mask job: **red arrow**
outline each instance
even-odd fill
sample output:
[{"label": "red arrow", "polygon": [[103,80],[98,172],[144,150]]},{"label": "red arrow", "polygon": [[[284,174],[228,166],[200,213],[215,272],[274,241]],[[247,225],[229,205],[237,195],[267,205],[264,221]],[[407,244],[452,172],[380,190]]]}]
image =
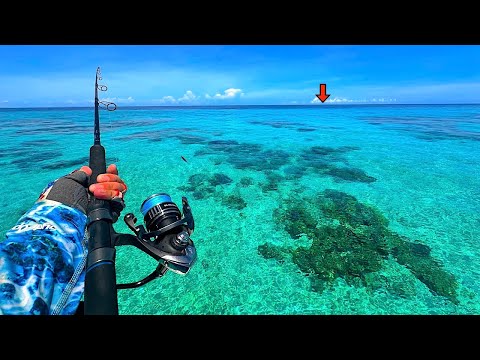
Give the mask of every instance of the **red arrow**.
[{"label": "red arrow", "polygon": [[320,93],[318,94],[316,94],[316,96],[322,103],[326,101],[330,95],[331,94],[326,94],[326,84],[320,84]]}]

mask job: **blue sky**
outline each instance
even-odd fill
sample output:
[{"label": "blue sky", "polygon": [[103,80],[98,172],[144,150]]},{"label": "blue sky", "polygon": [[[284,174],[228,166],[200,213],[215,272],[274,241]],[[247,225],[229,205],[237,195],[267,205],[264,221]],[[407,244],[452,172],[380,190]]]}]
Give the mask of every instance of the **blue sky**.
[{"label": "blue sky", "polygon": [[[286,45],[181,45],[0,45],[0,107],[85,106],[92,106],[96,67],[101,66],[104,84],[108,86],[108,91],[100,93],[100,99],[114,101],[118,106],[175,105],[191,105],[316,104],[320,105],[374,103],[480,103],[480,46],[468,45]],[[316,99],[320,83],[326,83],[330,98],[323,104]]]}]

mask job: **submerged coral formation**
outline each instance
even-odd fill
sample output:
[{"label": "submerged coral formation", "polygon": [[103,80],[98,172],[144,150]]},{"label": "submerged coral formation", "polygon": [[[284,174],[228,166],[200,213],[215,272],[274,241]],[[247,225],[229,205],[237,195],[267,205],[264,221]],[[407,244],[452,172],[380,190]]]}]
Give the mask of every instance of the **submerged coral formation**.
[{"label": "submerged coral formation", "polygon": [[[349,152],[361,149],[354,146],[326,147],[328,146],[313,146],[304,150],[298,155],[293,155],[283,150],[276,149],[262,150],[262,146],[258,144],[240,143],[234,140],[215,140],[208,142],[207,147],[196,151],[195,156],[212,155],[219,155],[224,157],[226,162],[238,169],[255,170],[270,173],[274,171],[282,169],[286,180],[298,179],[304,175],[309,171],[321,176],[330,176],[337,182],[342,181],[370,183],[376,181],[375,177],[370,176],[360,169],[344,165],[349,163],[344,155]],[[276,184],[280,181],[273,181],[267,180],[267,183],[262,185],[262,189],[264,192],[276,189]],[[220,163],[217,158],[214,163]]]},{"label": "submerged coral formation", "polygon": [[171,137],[173,137],[177,139],[183,144],[187,145],[194,144],[202,144],[208,141],[207,140],[207,139],[203,137],[191,134],[185,133],[187,134],[179,134]]},{"label": "submerged coral formation", "polygon": [[243,187],[247,187],[254,184],[253,178],[249,177],[243,177],[242,179],[241,177],[239,184]]},{"label": "submerged coral formation", "polygon": [[368,175],[362,170],[357,168],[335,167],[331,167],[324,173],[333,177],[335,181],[340,181],[340,180],[360,182],[371,183],[377,180],[373,177]]},{"label": "submerged coral formation", "polygon": [[[195,174],[189,177],[188,185],[179,187],[180,190],[192,193],[193,199],[202,199],[210,195],[218,198],[223,205],[235,210],[241,210],[247,206],[247,203],[239,193],[225,193],[223,190],[224,187],[233,183],[233,179],[222,173],[215,173],[211,175],[201,174]],[[249,178],[242,178],[243,182],[249,184],[252,180]]]},{"label": "submerged coral formation", "polygon": [[[14,165],[19,169],[23,171],[38,171],[38,169],[56,170],[61,169],[65,169],[65,171],[71,171],[84,165],[88,165],[89,159],[88,155],[77,159],[69,160],[62,160],[63,154],[61,150],[57,149],[56,142],[50,139],[37,139],[35,140],[24,141],[18,146],[13,146],[2,149],[0,149],[0,157],[10,158],[9,164]],[[118,162],[117,160],[109,157],[106,161],[111,163]],[[42,151],[38,151],[39,147],[42,147]],[[33,165],[31,159],[35,159]]]},{"label": "submerged coral formation", "polygon": [[[359,147],[351,146],[343,146],[335,148],[324,146],[314,146],[303,151],[298,158],[298,165],[306,171],[313,171],[316,175],[323,176],[331,176],[336,182],[345,181],[370,183],[376,181],[374,177],[367,175],[363,170],[345,165],[348,164],[348,159],[344,156],[346,153],[360,149]],[[340,162],[344,165],[339,165]]]},{"label": "submerged coral formation", "polygon": [[266,182],[260,184],[261,190],[265,193],[270,191],[274,191],[278,190],[279,184],[284,180],[283,176],[275,172],[271,171],[266,171],[265,174],[266,178]]},{"label": "submerged coral formation", "polygon": [[[470,131],[462,129],[459,125],[458,119],[450,118],[443,119],[439,121],[434,117],[413,115],[409,116],[360,116],[358,118],[372,125],[378,125],[383,127],[387,130],[391,130],[401,132],[429,142],[433,141],[450,140],[463,140],[480,141],[480,133],[477,131]],[[477,124],[476,118],[464,118],[461,122],[468,124]]]},{"label": "submerged coral formation", "polygon": [[215,173],[211,175],[201,174],[195,174],[189,177],[188,185],[182,186],[178,189],[185,191],[192,192],[195,199],[202,199],[206,196],[215,192],[217,186],[225,185],[229,184],[234,181],[226,175],[221,173]]},{"label": "submerged coral formation", "polygon": [[234,140],[216,140],[208,142],[208,143],[206,148],[196,151],[194,156],[215,155],[222,155],[226,157],[225,161],[238,169],[245,169],[261,171],[270,170],[277,170],[281,167],[289,162],[292,156],[288,153],[282,150],[263,150],[261,144],[247,143],[240,143]]},{"label": "submerged coral formation", "polygon": [[[293,239],[305,234],[311,241],[311,247],[284,248],[268,244],[259,245],[258,251],[265,258],[285,261],[288,257],[306,274],[310,275],[313,290],[320,291],[336,279],[341,278],[353,285],[375,286],[375,276],[369,276],[383,269],[386,259],[391,258],[407,269],[433,293],[445,297],[454,303],[458,303],[457,294],[458,285],[454,276],[446,271],[438,260],[431,256],[431,250],[428,246],[399,235],[388,229],[388,221],[377,209],[359,202],[355,197],[343,192],[329,189],[321,193],[315,198],[289,202],[283,207],[274,212],[274,218]],[[405,296],[408,288],[396,286],[389,290],[399,292],[399,296]]]},{"label": "submerged coral formation", "polygon": [[243,198],[239,195],[234,194],[230,194],[222,197],[222,203],[228,207],[233,209],[240,210],[241,210],[247,206],[247,204]]}]

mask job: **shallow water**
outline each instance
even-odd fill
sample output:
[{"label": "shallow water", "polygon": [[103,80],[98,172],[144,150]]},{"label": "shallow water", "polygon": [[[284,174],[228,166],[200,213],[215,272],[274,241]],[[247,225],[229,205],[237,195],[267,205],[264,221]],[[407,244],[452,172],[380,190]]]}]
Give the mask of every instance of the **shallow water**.
[{"label": "shallow water", "polygon": [[[106,147],[108,163],[115,162],[129,187],[124,214],[131,211],[141,220],[140,205],[151,193],[168,192],[179,206],[183,194],[189,199],[196,223],[194,238],[199,260],[185,277],[172,272],[140,288],[119,291],[120,314],[480,314],[480,298],[480,215],[480,105],[395,105],[353,106],[190,108],[119,108],[113,112],[101,111],[102,144]],[[93,109],[60,109],[0,109],[0,122],[3,130],[0,154],[3,176],[0,182],[3,191],[0,200],[4,215],[0,220],[0,238],[32,204],[47,183],[87,163],[93,136]],[[118,283],[136,281],[150,273],[156,266],[155,261],[135,248],[119,247],[116,266]],[[400,247],[371,247],[371,238],[357,247],[358,236],[377,228],[393,237],[398,236],[409,251],[403,258],[398,252]],[[338,190],[334,194],[351,195],[348,206],[338,208],[334,216],[319,204],[327,189]],[[354,231],[353,237],[325,240],[326,226]],[[329,261],[323,254],[305,251],[320,241],[323,251],[330,240]],[[283,253],[281,257],[272,257],[264,251],[266,245]],[[376,215],[354,224],[352,217],[364,216],[372,210]],[[117,232],[130,232],[120,219],[115,225]],[[306,211],[293,214],[291,209]]]}]

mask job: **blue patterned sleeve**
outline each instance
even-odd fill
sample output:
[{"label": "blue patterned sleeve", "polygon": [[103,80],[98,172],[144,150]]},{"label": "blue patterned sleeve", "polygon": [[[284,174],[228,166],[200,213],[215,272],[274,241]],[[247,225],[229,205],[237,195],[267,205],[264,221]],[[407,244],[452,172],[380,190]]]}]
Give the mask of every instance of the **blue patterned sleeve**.
[{"label": "blue patterned sleeve", "polygon": [[81,211],[52,200],[42,200],[35,203],[33,207],[20,218],[15,226],[6,233],[6,239],[0,243],[0,314],[9,315],[28,315],[32,314],[53,315],[71,315],[75,313],[83,294],[85,274],[85,265],[87,254],[87,236],[85,232],[87,219],[86,215]]}]

